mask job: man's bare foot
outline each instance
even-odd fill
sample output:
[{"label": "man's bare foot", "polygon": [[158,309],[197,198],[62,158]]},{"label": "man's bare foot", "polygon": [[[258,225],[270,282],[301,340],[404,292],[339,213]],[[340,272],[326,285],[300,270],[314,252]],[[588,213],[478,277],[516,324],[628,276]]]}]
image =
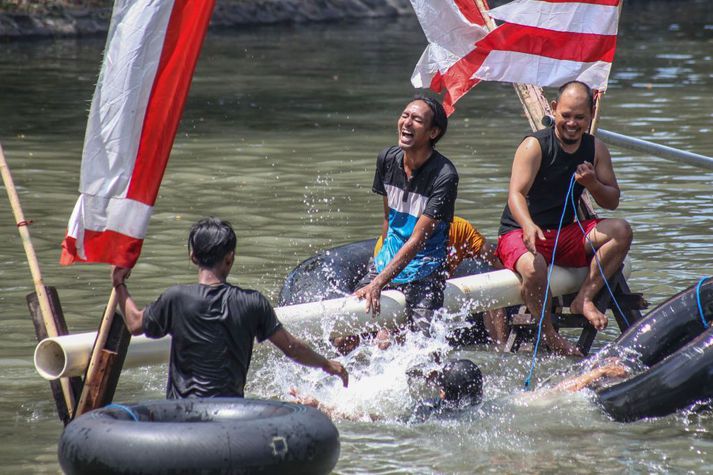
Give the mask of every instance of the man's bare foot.
[{"label": "man's bare foot", "polygon": [[575,299],[570,306],[570,312],[574,314],[582,314],[592,325],[596,330],[601,331],[607,327],[608,323],[608,319],[606,315],[599,311],[591,300],[585,300],[580,304],[577,298]]},{"label": "man's bare foot", "polygon": [[565,356],[583,356],[580,350],[573,344],[570,341],[556,333],[549,335],[543,335],[543,342],[549,350],[558,355]]}]

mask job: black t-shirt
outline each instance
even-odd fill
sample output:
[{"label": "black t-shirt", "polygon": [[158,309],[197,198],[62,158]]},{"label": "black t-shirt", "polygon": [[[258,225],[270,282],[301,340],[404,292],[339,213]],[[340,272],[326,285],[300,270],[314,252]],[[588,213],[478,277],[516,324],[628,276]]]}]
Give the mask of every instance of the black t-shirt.
[{"label": "black t-shirt", "polygon": [[145,308],[143,319],[143,331],[148,338],[160,338],[170,333],[172,339],[169,372],[166,397],[170,399],[193,397],[242,397],[252,354],[254,338],[261,342],[273,335],[281,326],[269,301],[259,292],[227,284],[214,286],[199,284],[175,286],[168,289],[154,302]]}]

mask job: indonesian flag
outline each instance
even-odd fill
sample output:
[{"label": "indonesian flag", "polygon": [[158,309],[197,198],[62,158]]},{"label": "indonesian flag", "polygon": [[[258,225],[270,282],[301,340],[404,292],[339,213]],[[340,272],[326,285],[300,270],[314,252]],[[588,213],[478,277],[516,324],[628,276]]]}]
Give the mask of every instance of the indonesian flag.
[{"label": "indonesian flag", "polygon": [[483,80],[533,84],[540,86],[559,86],[571,80],[579,80],[600,91],[606,89],[615,50],[621,0],[516,0],[488,12],[491,17],[505,22],[477,43],[471,59],[478,67],[472,77]]},{"label": "indonesian flag", "polygon": [[214,6],[215,0],[116,0],[114,6],[102,68],[92,101],[84,143],[79,190],[81,194],[71,215],[60,261],[64,266],[78,261],[110,263],[124,267],[133,267],[139,256],[150,218],[173,143],[196,64]]},{"label": "indonesian flag", "polygon": [[430,88],[436,92],[446,89],[443,104],[448,116],[453,112],[453,104],[473,87],[479,80],[471,78],[475,70],[469,59],[475,47],[475,43],[489,33],[485,26],[485,20],[473,0],[411,0],[414,10],[429,43],[416,66],[411,79],[415,88]]}]

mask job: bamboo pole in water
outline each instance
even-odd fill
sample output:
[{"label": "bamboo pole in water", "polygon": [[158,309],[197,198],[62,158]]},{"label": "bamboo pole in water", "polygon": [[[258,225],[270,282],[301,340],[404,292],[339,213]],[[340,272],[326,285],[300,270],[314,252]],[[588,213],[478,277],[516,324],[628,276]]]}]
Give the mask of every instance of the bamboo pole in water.
[{"label": "bamboo pole in water", "polygon": [[[28,227],[28,221],[26,221],[12,177],[4,155],[2,145],[0,145],[0,170],[17,225],[23,244],[38,300],[43,323],[48,336],[55,337],[60,336],[60,332],[54,318],[49,297],[45,289],[37,257],[31,239]],[[75,409],[75,401],[73,391],[68,378],[61,378],[60,383],[65,405],[71,418]]]}]

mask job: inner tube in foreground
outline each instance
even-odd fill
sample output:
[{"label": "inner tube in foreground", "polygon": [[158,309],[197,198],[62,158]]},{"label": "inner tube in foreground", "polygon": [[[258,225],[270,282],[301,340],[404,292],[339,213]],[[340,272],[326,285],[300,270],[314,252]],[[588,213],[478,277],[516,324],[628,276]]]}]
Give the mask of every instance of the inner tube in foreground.
[{"label": "inner tube in foreground", "polygon": [[[654,309],[644,318],[637,322],[609,346],[604,348],[596,357],[600,359],[615,356],[626,360],[629,355],[636,355],[637,359],[646,369],[642,372],[622,382],[596,391],[599,402],[607,414],[619,421],[632,421],[644,418],[664,416],[689,407],[698,402],[705,402],[713,397],[713,329],[705,327],[699,311],[697,286],[692,286],[676,295]],[[700,299],[704,317],[707,323],[713,320],[713,280],[700,287]]]},{"label": "inner tube in foreground", "polygon": [[236,398],[212,398],[151,401],[128,406],[112,405],[86,413],[73,421],[65,428],[58,445],[59,463],[66,474],[102,473],[107,474],[219,473],[244,474],[328,474],[337,463],[340,447],[338,431],[329,418],[314,408],[286,402]]}]

